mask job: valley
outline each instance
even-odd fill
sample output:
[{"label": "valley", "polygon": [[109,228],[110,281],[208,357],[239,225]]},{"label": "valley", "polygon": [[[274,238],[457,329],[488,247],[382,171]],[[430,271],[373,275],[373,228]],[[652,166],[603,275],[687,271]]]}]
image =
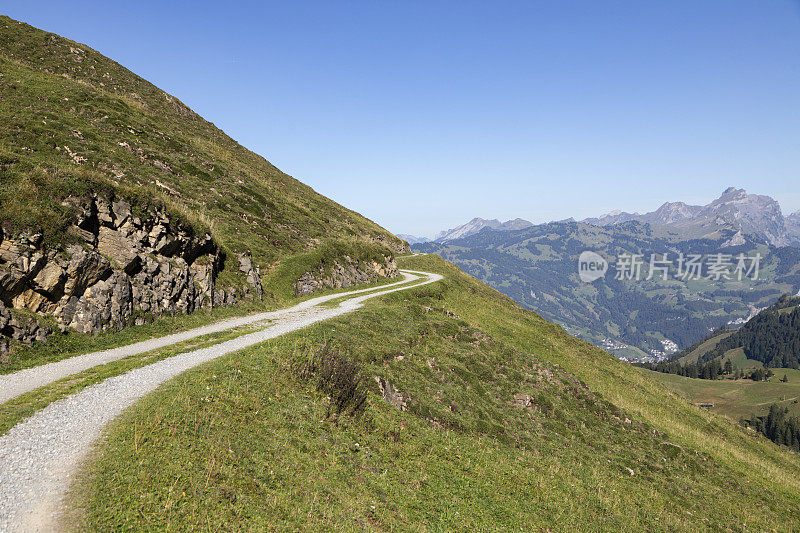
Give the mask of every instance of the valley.
[{"label": "valley", "polygon": [[[715,380],[697,379],[651,371],[646,371],[648,376],[661,383],[696,405],[705,404],[713,405],[709,410],[727,417],[735,422],[756,416],[765,416],[773,403],[789,409],[790,416],[800,416],[800,371],[793,369],[775,369],[775,375],[768,381],[755,382],[749,379],[731,380],[727,379]],[[784,376],[788,377],[788,383],[780,382]]]},{"label": "valley", "polygon": [[[729,189],[716,201],[702,209],[689,228],[685,220],[666,217],[669,204],[652,216],[606,218],[583,222],[555,222],[514,230],[501,231],[490,228],[452,240],[414,244],[412,249],[440,255],[530,309],[559,324],[568,331],[629,361],[657,361],[688,347],[720,327],[737,327],[785,294],[796,294],[800,288],[800,248],[790,246],[776,247],[769,242],[788,239],[783,217],[773,224],[765,219],[737,226],[728,223],[724,217],[735,206],[741,207],[742,201],[777,206],[761,196],[748,196],[743,191]],[[589,283],[579,279],[578,258],[585,251],[595,252],[608,263],[608,272]],[[690,274],[688,265],[690,257],[700,257],[695,276]],[[715,275],[713,263],[721,258],[725,264],[722,272]],[[711,227],[709,210],[720,215]],[[635,275],[630,264],[630,257],[639,261]],[[758,272],[748,272],[754,261],[758,258]],[[744,257],[745,267],[736,274],[742,263]]]}]

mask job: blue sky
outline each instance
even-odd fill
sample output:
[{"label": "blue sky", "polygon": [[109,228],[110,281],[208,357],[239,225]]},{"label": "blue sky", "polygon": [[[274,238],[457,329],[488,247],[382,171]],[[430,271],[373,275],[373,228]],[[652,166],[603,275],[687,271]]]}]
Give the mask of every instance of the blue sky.
[{"label": "blue sky", "polygon": [[522,217],[536,222],[593,216],[615,209],[648,211],[668,200],[707,203],[731,185],[777,198],[787,213],[800,208],[800,4],[797,0],[577,1],[471,1],[169,2],[46,2],[5,0],[1,13],[92,46],[179,98],[249,148],[265,156],[284,171],[395,232],[430,235],[476,216],[504,219]]}]

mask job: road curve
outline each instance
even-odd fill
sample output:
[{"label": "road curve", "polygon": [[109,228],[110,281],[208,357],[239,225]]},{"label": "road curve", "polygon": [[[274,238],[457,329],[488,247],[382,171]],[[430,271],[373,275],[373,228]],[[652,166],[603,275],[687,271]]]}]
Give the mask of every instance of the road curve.
[{"label": "road curve", "polygon": [[[98,365],[106,364],[123,358],[151,351],[201,336],[228,330],[246,325],[269,320],[279,320],[296,312],[310,308],[333,299],[375,290],[376,287],[338,293],[318,297],[304,301],[290,308],[227,319],[204,326],[181,332],[102,351],[85,354],[0,376],[0,404],[22,394]],[[402,281],[382,286],[388,288],[412,281],[405,275]]]},{"label": "road curve", "polygon": [[[91,445],[100,435],[103,428],[126,408],[168,380],[195,366],[264,341],[358,309],[366,299],[435,282],[443,278],[439,274],[402,270],[405,279],[397,284],[330,295],[307,301],[285,310],[262,314],[258,320],[274,319],[268,327],[212,346],[177,355],[105,380],[50,405],[17,425],[0,438],[0,531],[52,531],[57,528],[58,514],[72,475],[83,460]],[[352,296],[367,291],[377,291],[347,299],[337,307],[327,308],[317,305],[332,299]],[[425,281],[408,286],[393,286],[420,279],[427,276]]]}]

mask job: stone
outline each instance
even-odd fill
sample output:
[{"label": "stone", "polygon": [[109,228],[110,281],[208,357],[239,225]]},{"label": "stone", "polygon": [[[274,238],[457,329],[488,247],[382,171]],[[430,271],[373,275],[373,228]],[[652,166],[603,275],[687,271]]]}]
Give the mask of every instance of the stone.
[{"label": "stone", "polygon": [[297,296],[306,295],[324,288],[346,288],[360,284],[376,282],[380,277],[395,278],[399,273],[396,263],[392,257],[384,257],[384,264],[375,261],[365,262],[360,264],[346,255],[335,261],[327,271],[321,266],[317,272],[305,272],[294,285],[294,291]]},{"label": "stone", "polygon": [[78,226],[74,225],[68,228],[67,232],[79,237],[86,243],[91,246],[96,246],[96,238],[95,234],[89,231],[83,229]]},{"label": "stone", "polygon": [[32,312],[46,312],[51,306],[49,300],[42,294],[33,290],[29,289],[17,295],[12,301],[13,307],[19,309],[26,309]]},{"label": "stone", "polygon": [[112,208],[114,216],[114,226],[118,228],[125,224],[132,215],[131,208],[130,204],[122,200],[112,202]]},{"label": "stone", "polygon": [[263,297],[263,289],[259,269],[253,266],[251,253],[249,252],[237,255],[239,263],[239,270],[246,274],[246,281],[249,286],[253,288],[255,295],[260,301]]},{"label": "stone", "polygon": [[11,300],[24,289],[25,283],[24,277],[19,273],[11,271],[0,271],[0,301],[2,301],[10,304]]},{"label": "stone", "polygon": [[513,398],[513,404],[517,407],[534,411],[537,409],[533,397],[527,394],[515,394]]},{"label": "stone", "polygon": [[109,258],[128,274],[133,275],[136,273],[141,265],[141,259],[137,252],[137,248],[135,244],[119,232],[107,227],[101,227],[98,235],[97,248],[99,253]]},{"label": "stone", "polygon": [[11,314],[2,302],[0,300],[0,332],[8,325],[11,320]]},{"label": "stone", "polygon": [[[174,221],[160,208],[152,209],[142,218],[134,216],[130,204],[123,199],[90,194],[83,197],[69,197],[62,203],[75,211],[74,223],[66,230],[80,237],[86,245],[73,245],[45,252],[42,232],[10,236],[0,231],[0,357],[7,357],[8,339],[28,343],[43,341],[51,332],[33,319],[17,320],[5,306],[11,306],[41,314],[52,313],[62,330],[71,328],[84,333],[93,333],[148,320],[140,314],[134,319],[134,313],[190,313],[203,306],[228,305],[236,303],[237,295],[233,287],[216,287],[215,279],[224,256],[210,235],[195,236],[191,228]],[[248,286],[261,298],[261,282],[259,272],[248,255],[249,267],[247,271]]]},{"label": "stone", "polygon": [[11,350],[10,339],[29,345],[35,342],[44,342],[52,332],[48,327],[40,325],[36,319],[20,318],[13,316],[7,308],[0,302],[0,341],[0,362],[7,363],[9,359],[9,354]]},{"label": "stone", "polygon": [[62,292],[64,283],[66,279],[66,274],[63,268],[54,260],[50,260],[39,272],[33,279],[32,284],[35,289],[54,297],[56,299],[60,298],[60,293]]},{"label": "stone", "polygon": [[378,384],[383,400],[401,411],[408,411],[408,403],[410,400],[410,396],[396,389],[396,387],[388,380],[379,376],[375,376],[375,380]]},{"label": "stone", "polygon": [[93,251],[87,251],[79,246],[74,245],[67,248],[70,256],[70,260],[66,270],[67,280],[65,286],[65,294],[69,297],[82,294],[87,288],[103,278],[107,278],[111,273],[111,266],[107,260],[99,254]]},{"label": "stone", "polygon": [[110,202],[101,196],[97,196],[95,199],[95,203],[97,210],[97,217],[101,225],[109,226],[113,225],[114,219],[112,214],[112,210]]},{"label": "stone", "polygon": [[74,309],[69,326],[80,332],[93,334],[113,327],[118,328],[127,324],[131,316],[132,308],[131,290],[128,276],[120,271],[115,271],[113,275],[106,280],[101,280],[88,288],[85,292],[74,304]]},{"label": "stone", "polygon": [[0,260],[7,263],[16,264],[22,256],[24,252],[24,248],[17,242],[9,238],[10,239],[4,239],[0,245]]}]

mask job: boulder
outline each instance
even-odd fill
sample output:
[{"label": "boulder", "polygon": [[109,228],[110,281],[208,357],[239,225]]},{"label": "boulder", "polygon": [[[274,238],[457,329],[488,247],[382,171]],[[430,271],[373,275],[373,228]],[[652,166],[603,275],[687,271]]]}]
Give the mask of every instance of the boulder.
[{"label": "boulder", "polygon": [[260,301],[263,297],[263,288],[258,267],[254,267],[250,251],[237,256],[239,263],[239,268],[241,272],[245,273],[247,283],[254,291],[256,296]]},{"label": "boulder", "polygon": [[118,228],[125,224],[132,215],[131,208],[130,204],[122,200],[112,202],[112,207],[114,218],[114,227]]},{"label": "boulder", "polygon": [[398,390],[389,380],[379,376],[375,376],[374,378],[378,385],[383,400],[401,411],[408,411],[408,404],[411,399],[409,395]]},{"label": "boulder", "polygon": [[31,289],[27,289],[22,292],[13,298],[12,303],[14,308],[28,310],[32,312],[41,312],[46,313],[54,307],[45,295]]}]

